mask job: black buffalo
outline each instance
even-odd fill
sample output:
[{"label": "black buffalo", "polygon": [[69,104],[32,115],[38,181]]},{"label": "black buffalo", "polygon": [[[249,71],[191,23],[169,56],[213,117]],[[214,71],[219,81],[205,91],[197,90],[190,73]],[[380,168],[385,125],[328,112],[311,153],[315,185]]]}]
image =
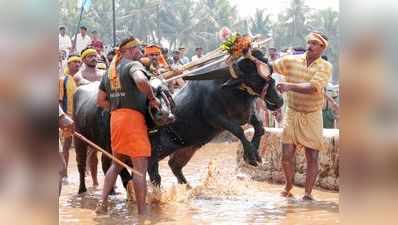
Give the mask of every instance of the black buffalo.
[{"label": "black buffalo", "polygon": [[[250,59],[242,59],[233,66],[234,73],[240,77],[236,79],[231,78],[231,70],[223,63],[217,64],[186,78],[189,82],[178,92],[173,96],[176,106],[175,114],[176,122],[161,128],[151,136],[153,150],[148,170],[152,183],[160,185],[161,180],[158,170],[158,161],[170,155],[168,163],[179,183],[188,183],[181,170],[189,161],[197,150],[225,130],[229,131],[239,139],[243,145],[245,162],[255,166],[261,160],[257,152],[261,137],[264,133],[263,125],[254,112],[253,107],[255,99],[261,96],[267,105],[268,109],[275,110],[280,108],[283,104],[283,99],[275,89],[275,83],[273,79],[265,80],[258,75],[255,64]],[[251,142],[247,139],[241,126],[248,123],[254,127],[255,132]],[[268,62],[263,53],[259,50],[254,50],[252,55],[266,63]],[[273,67],[269,66],[271,71]]]}]

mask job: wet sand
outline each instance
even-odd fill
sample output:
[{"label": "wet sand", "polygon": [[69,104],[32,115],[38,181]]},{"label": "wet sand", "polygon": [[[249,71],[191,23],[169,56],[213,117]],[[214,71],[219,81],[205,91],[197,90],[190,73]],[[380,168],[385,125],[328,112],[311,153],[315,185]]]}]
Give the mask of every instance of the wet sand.
[{"label": "wet sand", "polygon": [[[294,198],[287,199],[278,196],[284,186],[250,180],[248,176],[238,171],[236,163],[236,155],[237,143],[210,143],[198,151],[183,171],[192,188],[188,189],[185,185],[178,185],[176,179],[167,165],[167,159],[160,161],[160,173],[162,177],[162,184],[161,195],[150,192],[148,196],[149,206],[149,215],[138,217],[135,203],[126,201],[126,194],[119,178],[117,184],[117,191],[121,193],[111,197],[109,210],[107,215],[95,215],[94,210],[101,193],[103,181],[103,174],[98,165],[100,186],[96,188],[92,187],[91,176],[86,176],[86,182],[89,191],[81,196],[77,194],[79,181],[74,151],[72,148],[69,169],[69,184],[64,185],[59,203],[59,219],[61,225],[94,225],[99,224],[103,225],[144,224],[174,225],[185,224],[271,224],[324,225],[339,224],[339,194],[320,190],[314,190],[313,195],[317,200],[313,202],[306,202],[301,200],[304,190],[298,186],[293,189]],[[153,202],[156,197],[160,202]]]}]

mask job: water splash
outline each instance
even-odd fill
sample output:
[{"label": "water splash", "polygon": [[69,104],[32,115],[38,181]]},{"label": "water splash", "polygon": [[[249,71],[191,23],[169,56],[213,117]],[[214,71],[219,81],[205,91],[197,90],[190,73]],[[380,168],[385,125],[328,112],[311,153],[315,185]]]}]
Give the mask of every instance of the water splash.
[{"label": "water splash", "polygon": [[169,187],[160,189],[151,185],[148,190],[147,199],[147,203],[160,203],[160,204],[176,202],[181,203],[190,201],[195,198],[210,199],[242,199],[243,197],[247,197],[248,193],[253,192],[253,185],[249,185],[254,181],[250,181],[248,177],[241,176],[237,176],[235,172],[229,168],[222,168],[219,161],[213,159],[208,163],[207,170],[205,171],[199,184],[192,188],[187,184],[175,184]]}]

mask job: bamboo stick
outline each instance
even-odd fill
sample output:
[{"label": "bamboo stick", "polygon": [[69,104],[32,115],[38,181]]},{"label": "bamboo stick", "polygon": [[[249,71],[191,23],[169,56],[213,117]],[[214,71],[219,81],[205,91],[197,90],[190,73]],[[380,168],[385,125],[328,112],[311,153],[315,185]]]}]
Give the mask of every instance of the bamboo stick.
[{"label": "bamboo stick", "polygon": [[94,143],[89,140],[85,137],[79,133],[75,131],[74,134],[74,135],[88,144],[94,148],[107,156],[120,165],[124,167],[133,173],[139,176],[143,177],[143,174],[129,166],[106,151]]},{"label": "bamboo stick", "polygon": [[[213,50],[205,55],[199,59],[191,62],[182,66],[182,71],[190,70],[207,63],[217,59],[227,54],[222,49],[218,48],[214,50]],[[162,77],[168,82],[181,78],[189,74],[190,73],[185,73],[178,75],[173,71],[172,70],[161,74]],[[262,39],[262,38],[254,41],[252,44],[253,47],[264,47],[268,42],[272,40],[272,38]]]}]

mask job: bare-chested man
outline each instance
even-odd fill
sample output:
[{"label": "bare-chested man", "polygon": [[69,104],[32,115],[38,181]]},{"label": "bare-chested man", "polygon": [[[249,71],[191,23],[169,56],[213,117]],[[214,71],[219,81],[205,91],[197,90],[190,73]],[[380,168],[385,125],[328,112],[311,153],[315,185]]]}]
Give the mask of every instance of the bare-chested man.
[{"label": "bare-chested man", "polygon": [[81,70],[81,74],[83,78],[92,82],[96,81],[100,81],[103,74],[104,74],[104,70],[101,70],[97,69],[97,61],[98,59],[97,52],[94,48],[88,47],[84,49],[83,49],[80,55],[82,59],[84,66],[85,67]]},{"label": "bare-chested man", "polygon": [[[84,65],[83,69],[80,71],[80,75],[85,79],[91,82],[100,81],[105,71],[106,70],[101,70],[97,68],[98,53],[97,50],[91,47],[87,47],[81,51],[81,55],[82,61]],[[90,168],[90,172],[92,177],[93,183],[94,186],[98,186],[97,170],[98,166],[98,159],[97,152],[89,147],[87,161],[88,168]]]}]

